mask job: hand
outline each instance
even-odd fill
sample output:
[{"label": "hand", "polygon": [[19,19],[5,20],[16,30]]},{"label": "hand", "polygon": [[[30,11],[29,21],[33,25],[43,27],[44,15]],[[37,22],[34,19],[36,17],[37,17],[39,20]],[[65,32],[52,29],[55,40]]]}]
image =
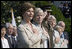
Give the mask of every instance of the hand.
[{"label": "hand", "polygon": [[68,44],[68,40],[66,39],[63,41],[67,44]]},{"label": "hand", "polygon": [[63,42],[61,45],[61,47],[63,47],[65,43]]},{"label": "hand", "polygon": [[60,39],[58,36],[56,39],[56,43],[57,43],[61,40]]},{"label": "hand", "polygon": [[34,33],[37,34],[38,34],[38,33],[37,29],[33,28]]}]

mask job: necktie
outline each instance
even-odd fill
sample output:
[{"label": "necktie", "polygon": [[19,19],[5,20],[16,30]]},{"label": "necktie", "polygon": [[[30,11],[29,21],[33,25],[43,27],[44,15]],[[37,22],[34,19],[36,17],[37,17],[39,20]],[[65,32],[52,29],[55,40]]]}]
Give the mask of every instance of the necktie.
[{"label": "necktie", "polygon": [[12,45],[12,37],[10,35],[10,39]]}]

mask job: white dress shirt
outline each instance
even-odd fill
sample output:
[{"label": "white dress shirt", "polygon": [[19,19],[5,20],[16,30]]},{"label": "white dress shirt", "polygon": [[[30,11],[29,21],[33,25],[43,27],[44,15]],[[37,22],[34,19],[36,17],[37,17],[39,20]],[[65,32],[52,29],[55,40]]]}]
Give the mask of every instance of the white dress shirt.
[{"label": "white dress shirt", "polygon": [[17,36],[13,36],[11,37],[15,38],[16,42],[17,40]]},{"label": "white dress shirt", "polygon": [[8,36],[10,39],[12,45],[12,35],[8,35]]},{"label": "white dress shirt", "polygon": [[2,43],[2,47],[5,48],[9,48],[9,45],[7,39],[3,38],[5,39],[1,39]]}]

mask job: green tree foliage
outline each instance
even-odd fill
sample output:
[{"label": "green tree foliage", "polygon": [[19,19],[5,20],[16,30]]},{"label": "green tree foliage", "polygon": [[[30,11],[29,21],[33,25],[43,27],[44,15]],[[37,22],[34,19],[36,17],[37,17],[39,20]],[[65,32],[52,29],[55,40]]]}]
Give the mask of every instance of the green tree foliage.
[{"label": "green tree foliage", "polygon": [[65,16],[63,14],[60,9],[53,5],[52,4],[52,9],[51,7],[52,11],[53,9],[52,14],[56,17],[57,21],[57,22],[62,21],[64,21],[66,25],[66,29],[65,29],[67,32],[71,32],[71,18],[65,18]]},{"label": "green tree foliage", "polygon": [[[25,2],[30,2],[36,6],[37,7],[39,7],[49,5],[51,4],[51,1],[1,1],[1,22],[2,24],[7,22],[11,22],[12,18],[11,17],[11,12],[10,11],[12,7],[14,10],[14,14],[16,19],[18,15],[19,17],[21,15],[19,10],[20,10],[21,3],[22,4]],[[52,15],[54,15],[56,17],[57,21],[57,22],[62,20],[63,21],[64,21],[66,25],[66,29],[64,29],[68,32],[71,32],[71,18],[65,18],[60,10],[60,9],[53,5],[52,6],[51,10],[52,8]],[[17,24],[19,24],[18,22]],[[16,20],[17,22],[17,19]]]},{"label": "green tree foliage", "polygon": [[11,22],[12,19],[10,10],[11,10],[12,7],[13,9],[15,18],[20,15],[19,11],[21,4],[22,4],[26,1],[21,2],[23,1],[1,1],[1,23]]},{"label": "green tree foliage", "polygon": [[54,15],[56,17],[57,21],[57,22],[62,21],[64,21],[66,25],[66,30],[65,28],[66,31],[71,33],[71,18],[65,18],[65,17],[61,11],[61,10],[51,3],[51,1],[33,1],[30,3],[32,3],[37,7],[39,7],[49,5],[53,5],[51,7],[52,11],[52,15]]}]

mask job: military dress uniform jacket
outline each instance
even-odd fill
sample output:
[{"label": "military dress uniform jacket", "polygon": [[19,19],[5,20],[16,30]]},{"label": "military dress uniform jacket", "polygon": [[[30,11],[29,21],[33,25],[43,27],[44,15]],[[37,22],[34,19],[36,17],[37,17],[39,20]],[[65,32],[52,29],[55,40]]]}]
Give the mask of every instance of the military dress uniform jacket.
[{"label": "military dress uniform jacket", "polygon": [[43,21],[42,24],[43,25],[45,29],[48,33],[50,37],[49,46],[49,48],[53,48],[54,47],[53,40],[53,31],[51,27],[48,23],[47,21]]}]

